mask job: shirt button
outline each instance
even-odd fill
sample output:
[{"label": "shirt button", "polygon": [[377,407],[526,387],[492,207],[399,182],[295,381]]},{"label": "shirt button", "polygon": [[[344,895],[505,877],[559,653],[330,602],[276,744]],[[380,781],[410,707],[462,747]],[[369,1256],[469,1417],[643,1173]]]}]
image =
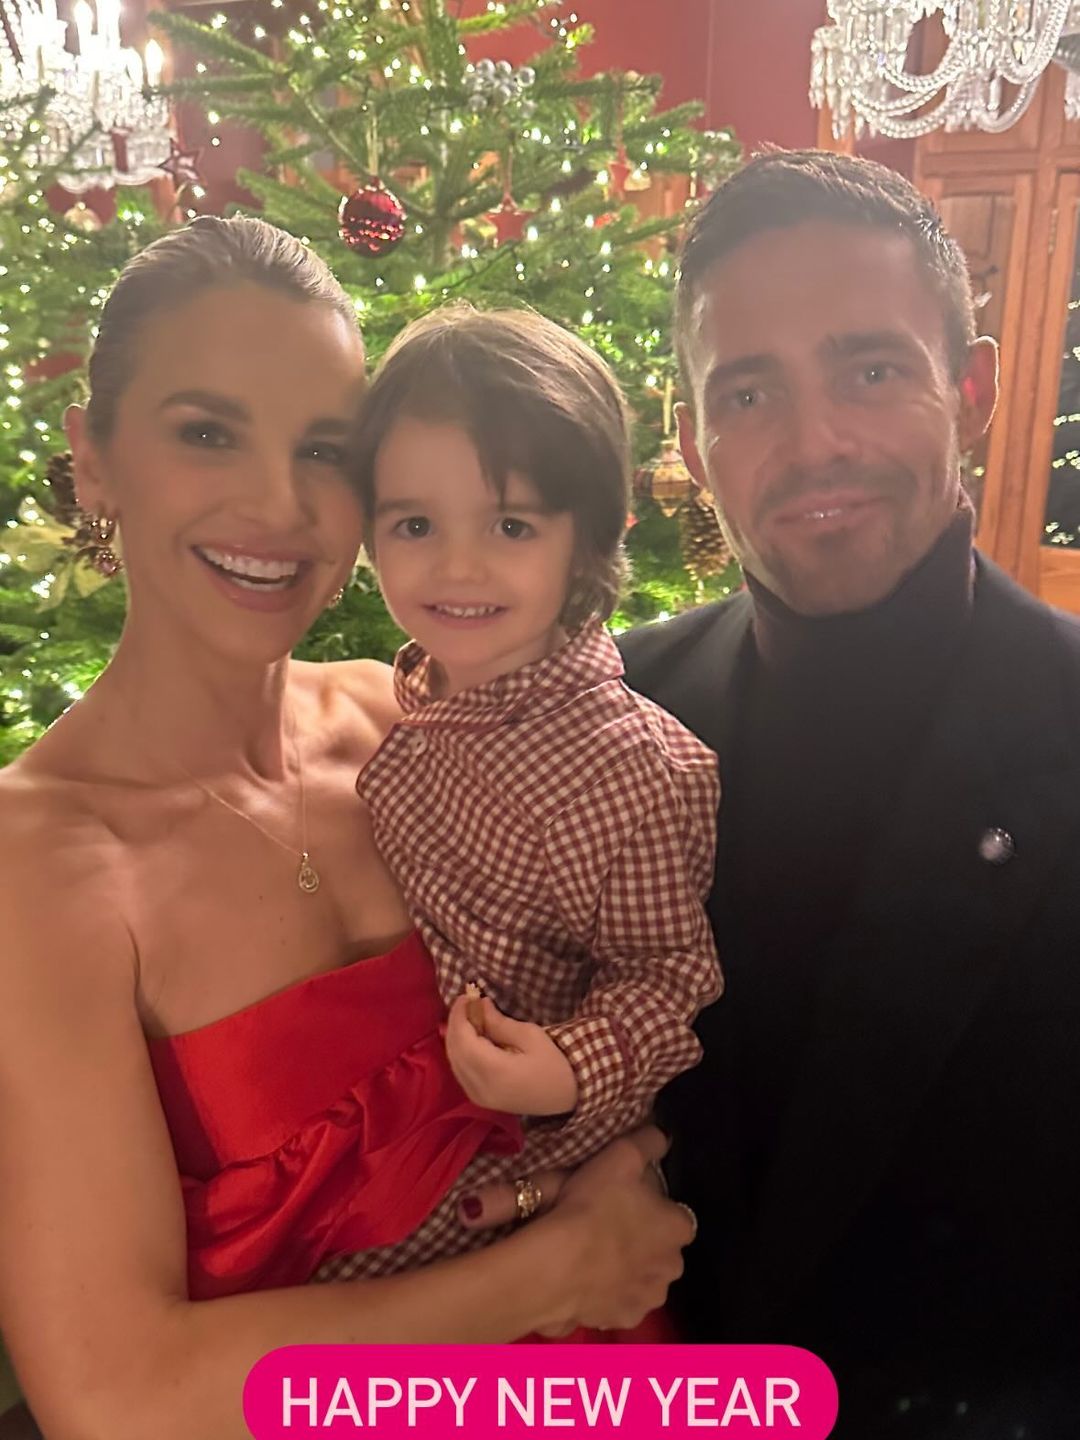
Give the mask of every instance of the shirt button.
[{"label": "shirt button", "polygon": [[1013,837],[1004,829],[993,827],[985,830],[979,839],[978,850],[981,859],[990,864],[1001,865],[1006,863],[1014,857],[1016,848]]},{"label": "shirt button", "polygon": [[426,750],[428,743],[427,737],[421,733],[417,733],[412,736],[409,742],[409,747],[410,753],[417,755],[421,754]]}]

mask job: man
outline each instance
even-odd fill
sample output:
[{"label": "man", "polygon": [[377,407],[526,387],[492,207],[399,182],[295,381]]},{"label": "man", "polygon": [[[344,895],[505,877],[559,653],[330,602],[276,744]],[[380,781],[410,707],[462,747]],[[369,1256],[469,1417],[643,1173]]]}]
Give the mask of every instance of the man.
[{"label": "man", "polygon": [[840,1391],[839,1437],[1064,1440],[1080,1430],[1080,625],[1047,610],[972,551],[972,516],[961,486],[961,458],[988,425],[996,394],[996,346],[976,337],[964,258],[930,205],[902,177],[863,160],[814,152],[759,155],[718,191],[692,224],[683,255],[675,325],[687,399],[678,416],[684,457],[697,483],[710,494],[748,582],[745,593],[624,638],[628,682],[670,709],[720,754],[723,787],[712,914],[728,992],[698,1023],[706,1059],[667,1093],[672,1188],[700,1217],[701,1229],[675,1300],[688,1339],[795,1343],[815,1350],[835,1371]]}]

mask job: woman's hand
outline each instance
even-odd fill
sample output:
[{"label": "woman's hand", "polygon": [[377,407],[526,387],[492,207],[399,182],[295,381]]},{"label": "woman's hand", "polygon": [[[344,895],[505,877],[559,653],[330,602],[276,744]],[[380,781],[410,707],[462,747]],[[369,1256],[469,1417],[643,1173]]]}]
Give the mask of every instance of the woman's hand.
[{"label": "woman's hand", "polygon": [[[696,1219],[687,1207],[670,1201],[661,1194],[656,1168],[669,1146],[664,1135],[652,1126],[615,1141],[574,1172],[549,1171],[529,1176],[542,1195],[537,1214],[544,1214],[543,1226],[562,1226],[566,1244],[573,1247],[576,1294],[567,1310],[539,1330],[543,1335],[558,1336],[581,1326],[597,1329],[629,1329],[664,1303],[669,1285],[683,1273],[682,1251],[696,1235]],[[518,1217],[514,1186],[496,1183],[481,1189],[464,1201],[461,1220],[471,1229],[499,1226]]]}]

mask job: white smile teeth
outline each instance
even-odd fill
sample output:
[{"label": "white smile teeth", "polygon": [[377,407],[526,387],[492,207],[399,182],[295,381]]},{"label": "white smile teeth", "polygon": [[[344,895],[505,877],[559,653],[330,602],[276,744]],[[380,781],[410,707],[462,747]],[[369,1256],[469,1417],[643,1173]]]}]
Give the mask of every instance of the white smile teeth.
[{"label": "white smile teeth", "polygon": [[808,512],[807,518],[818,521],[837,517],[843,513],[843,507],[835,507],[837,508],[815,510]]},{"label": "white smile teeth", "polygon": [[497,614],[502,607],[496,606],[453,606],[437,604],[431,607],[438,613],[446,615],[452,618],[482,618]]},{"label": "white smile teeth", "polygon": [[297,561],[274,560],[220,551],[207,547],[197,547],[199,554],[217,568],[228,574],[233,580],[247,588],[264,588],[269,584],[283,586],[295,579],[300,567]]}]

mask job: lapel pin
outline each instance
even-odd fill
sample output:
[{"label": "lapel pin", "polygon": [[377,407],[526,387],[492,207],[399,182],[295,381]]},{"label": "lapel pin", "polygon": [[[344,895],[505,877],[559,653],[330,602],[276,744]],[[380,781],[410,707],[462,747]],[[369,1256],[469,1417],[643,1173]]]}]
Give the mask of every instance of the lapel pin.
[{"label": "lapel pin", "polygon": [[1012,859],[1017,849],[1013,838],[1006,830],[996,827],[985,829],[979,840],[978,851],[981,859],[990,864],[1001,865]]}]

